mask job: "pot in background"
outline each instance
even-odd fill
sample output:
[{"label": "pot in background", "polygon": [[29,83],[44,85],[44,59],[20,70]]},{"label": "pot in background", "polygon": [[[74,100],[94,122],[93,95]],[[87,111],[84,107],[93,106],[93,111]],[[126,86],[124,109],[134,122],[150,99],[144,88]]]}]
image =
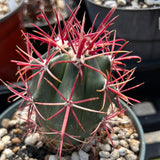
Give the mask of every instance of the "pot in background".
[{"label": "pot in background", "polygon": [[[132,83],[128,83],[126,87],[131,87],[132,85],[136,85],[140,83],[144,82],[144,85],[133,90],[127,91],[126,94],[136,99],[153,98],[158,97],[157,93],[159,93],[160,87],[159,83],[160,79],[158,76],[154,76],[160,74],[160,21],[159,14],[160,16],[160,7],[145,8],[133,9],[127,9],[118,7],[115,11],[113,17],[119,15],[115,21],[116,23],[113,24],[110,29],[117,30],[116,34],[118,38],[124,38],[129,42],[124,49],[129,51],[133,51],[132,54],[140,56],[142,59],[141,63],[139,63],[135,60],[129,60],[129,62],[126,61],[127,67],[132,68],[136,66],[135,76],[136,78]],[[95,15],[99,14],[95,24],[95,29],[96,29],[105,16],[112,9],[101,5],[96,4],[93,0],[85,0],[87,10],[91,23],[93,22]]]},{"label": "pot in background", "polygon": [[[16,64],[9,62],[12,60],[19,60],[21,59],[17,52],[16,53],[17,46],[25,50],[25,45],[24,38],[22,35],[22,31],[24,31],[23,18],[23,4],[24,0],[20,0],[20,1],[16,7],[11,11],[10,11],[3,16],[4,17],[0,19],[0,78],[4,80],[5,81],[15,82],[17,78],[15,74],[17,70],[17,68]],[[1,85],[1,81],[0,83]]]},{"label": "pot in background", "polygon": [[[117,8],[112,18],[118,15],[118,18],[114,21],[116,21],[116,23],[112,25],[110,29],[117,30],[116,35],[117,33],[117,38],[122,38],[122,37],[128,41],[129,41],[125,49],[131,51],[142,58],[142,61],[137,69],[137,70],[141,70],[146,69],[148,63],[153,65],[158,64],[159,61],[160,63],[160,48],[159,50],[160,42],[160,17],[159,19],[160,11],[160,7],[141,8],[135,9],[129,9],[118,7]],[[91,23],[93,23],[94,17],[98,14],[99,14],[95,24],[95,30],[99,25],[107,14],[112,9],[105,6],[98,4],[97,4],[91,0],[85,0],[86,7],[90,18]],[[137,67],[136,61],[134,61],[128,66],[132,65],[132,66],[136,64]]]}]

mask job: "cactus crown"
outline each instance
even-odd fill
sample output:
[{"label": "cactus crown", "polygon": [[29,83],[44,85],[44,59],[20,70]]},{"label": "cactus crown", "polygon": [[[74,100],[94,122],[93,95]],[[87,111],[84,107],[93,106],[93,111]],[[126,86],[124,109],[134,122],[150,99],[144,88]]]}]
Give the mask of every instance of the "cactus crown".
[{"label": "cactus crown", "polygon": [[[133,102],[139,102],[139,101],[124,95],[123,92],[136,87],[139,85],[126,89],[124,89],[127,82],[129,82],[132,78],[135,68],[128,70],[125,66],[124,60],[135,59],[141,60],[138,56],[130,56],[130,52],[123,50],[124,46],[128,43],[123,39],[116,39],[116,31],[107,31],[108,27],[112,25],[112,23],[116,17],[110,20],[115,8],[112,9],[101,23],[96,31],[94,31],[94,22],[89,31],[85,34],[85,15],[84,15],[81,23],[77,20],[76,15],[81,5],[77,5],[79,6],[73,11],[70,10],[71,14],[67,21],[64,20],[60,11],[59,14],[55,12],[58,30],[58,35],[55,31],[55,28],[50,25],[43,11],[39,17],[44,18],[47,22],[52,34],[50,36],[37,26],[33,25],[37,28],[36,34],[23,33],[26,41],[27,53],[19,48],[18,53],[24,58],[25,62],[13,60],[19,67],[18,71],[19,77],[24,84],[24,87],[15,86],[22,91],[19,92],[13,88],[15,85],[8,82],[7,87],[15,94],[9,98],[23,98],[22,102],[19,107],[19,109],[28,108],[28,116],[26,120],[28,124],[28,134],[33,130],[37,130],[42,134],[46,135],[46,139],[51,141],[54,148],[58,148],[59,158],[61,157],[62,151],[64,149],[71,149],[78,145],[81,142],[86,142],[92,139],[98,130],[103,127],[108,134],[107,120],[125,111],[125,109],[121,106],[120,99],[130,104]],[[47,53],[43,55],[36,50],[30,40],[37,40],[48,45]],[[119,109],[108,112],[108,107],[113,105],[116,101]],[[64,26],[62,30],[60,23],[60,17]],[[33,112],[36,116],[35,122],[32,117]],[[33,74],[28,74],[31,70]],[[37,55],[37,59],[33,55]],[[112,40],[109,39],[113,36]],[[31,84],[29,85],[30,80],[31,80]]]}]

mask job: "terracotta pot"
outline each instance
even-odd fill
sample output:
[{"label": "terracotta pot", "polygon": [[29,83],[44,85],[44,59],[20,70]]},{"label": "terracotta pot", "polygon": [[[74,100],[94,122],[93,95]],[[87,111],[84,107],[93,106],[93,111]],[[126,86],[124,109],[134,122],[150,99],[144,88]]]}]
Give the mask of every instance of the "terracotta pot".
[{"label": "terracotta pot", "polygon": [[8,12],[1,20],[0,18],[0,78],[4,80],[5,81],[15,82],[17,78],[15,74],[16,74],[17,68],[16,64],[9,62],[12,60],[17,59],[15,60],[19,60],[21,59],[17,52],[16,51],[17,47],[15,46],[18,46],[23,49],[25,49],[25,44],[24,39],[22,36],[22,32],[20,31],[24,30],[23,21],[23,0],[21,0],[17,7],[12,11]]}]

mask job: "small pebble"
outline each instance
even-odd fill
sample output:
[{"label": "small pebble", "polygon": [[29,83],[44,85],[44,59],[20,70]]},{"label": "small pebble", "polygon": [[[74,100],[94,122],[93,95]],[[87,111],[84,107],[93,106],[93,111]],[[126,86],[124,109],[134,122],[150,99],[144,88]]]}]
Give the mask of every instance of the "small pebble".
[{"label": "small pebble", "polygon": [[80,160],[89,160],[89,154],[88,154],[82,150],[79,150],[78,155],[79,153]]},{"label": "small pebble", "polygon": [[95,0],[93,1],[97,4],[101,4],[100,5],[102,4],[100,0]]},{"label": "small pebble", "polygon": [[128,129],[126,132],[126,138],[129,138],[133,132],[133,129]]},{"label": "small pebble", "polygon": [[148,8],[147,4],[143,4],[142,7],[143,8]]},{"label": "small pebble", "polygon": [[129,146],[129,145],[127,141],[122,139],[122,141],[121,139],[119,144],[126,148],[130,147]]},{"label": "small pebble", "polygon": [[6,145],[10,144],[12,142],[10,141],[11,137],[7,135],[5,136],[1,139],[3,144]]},{"label": "small pebble", "polygon": [[21,150],[25,150],[26,148],[26,146],[24,144],[21,148]]},{"label": "small pebble", "polygon": [[111,146],[113,142],[114,147],[116,148],[119,144],[119,140],[112,140],[112,142],[111,141],[108,137],[108,141],[110,145],[111,143]]},{"label": "small pebble", "polygon": [[18,120],[16,119],[14,120],[10,120],[9,123],[9,127],[12,127],[16,125],[17,123],[18,125]]},{"label": "small pebble", "polygon": [[100,151],[99,154],[100,157],[105,158],[109,158],[110,157],[110,153],[106,151]]},{"label": "small pebble", "polygon": [[144,0],[145,3],[150,6],[153,5],[154,5],[155,0]]},{"label": "small pebble", "polygon": [[11,130],[13,131],[13,133],[17,134],[21,134],[23,131],[20,129],[19,128]]},{"label": "small pebble", "polygon": [[131,150],[121,146],[119,149],[120,151],[121,148],[127,152],[127,154],[133,154],[133,150],[132,152]]},{"label": "small pebble", "polygon": [[116,126],[112,128],[114,129],[113,130],[115,134],[119,133],[120,129],[120,128]]},{"label": "small pebble", "polygon": [[126,160],[137,160],[137,156],[134,154],[128,154],[125,156]]},{"label": "small pebble", "polygon": [[116,160],[125,160],[125,158],[123,157],[121,157]]},{"label": "small pebble", "polygon": [[6,158],[9,158],[14,155],[14,152],[10,149],[8,148],[4,150],[3,153],[4,153]]},{"label": "small pebble", "polygon": [[111,146],[109,144],[105,144],[99,143],[99,146],[102,151],[111,151]]},{"label": "small pebble", "polygon": [[73,152],[71,156],[71,160],[79,160],[79,156],[77,152]]},{"label": "small pebble", "polygon": [[22,141],[17,137],[13,137],[15,138],[12,138],[11,142],[13,143],[11,144],[18,144]]},{"label": "small pebble", "polygon": [[112,0],[107,0],[109,1],[105,1],[104,5],[107,7],[112,8],[115,6],[117,6],[117,3],[116,2]]},{"label": "small pebble", "polygon": [[133,152],[138,152],[139,151],[139,147],[140,143],[138,140],[132,139],[131,140],[129,143],[130,146]]},{"label": "small pebble", "polygon": [[[57,156],[56,155],[49,155],[48,157],[46,155],[45,160],[58,160]],[[46,158],[47,157],[47,158]],[[47,159],[48,158],[48,159]]]},{"label": "small pebble", "polygon": [[1,140],[0,143],[0,152],[4,150],[4,144]]},{"label": "small pebble", "polygon": [[15,153],[21,148],[19,147],[14,147],[12,151]]},{"label": "small pebble", "polygon": [[5,128],[0,128],[0,138],[1,138],[8,133],[7,129]]},{"label": "small pebble", "polygon": [[126,0],[117,0],[117,4],[121,6],[127,5],[125,4],[127,3]]},{"label": "small pebble", "polygon": [[138,9],[139,7],[138,3],[134,1],[132,1],[131,4],[133,9]]},{"label": "small pebble", "polygon": [[1,126],[5,128],[8,128],[9,124],[9,120],[10,121],[8,118],[4,118],[1,123]]},{"label": "small pebble", "polygon": [[4,153],[2,153],[0,157],[0,160],[6,160],[6,157]]},{"label": "small pebble", "polygon": [[120,129],[118,134],[117,134],[120,139],[126,138],[124,129],[122,129],[124,128]]},{"label": "small pebble", "polygon": [[112,127],[118,126],[119,124],[119,122],[115,120],[114,122],[114,120],[110,120],[109,122]]},{"label": "small pebble", "polygon": [[37,148],[41,148],[44,144],[42,141],[38,141],[36,145]]},{"label": "small pebble", "polygon": [[120,130],[119,132],[121,133],[117,134],[118,138],[121,139],[126,139],[125,133],[124,132]]},{"label": "small pebble", "polygon": [[119,156],[119,151],[116,149],[114,149],[111,154],[112,159],[114,160],[118,159],[120,155]]},{"label": "small pebble", "polygon": [[117,140],[118,138],[118,137],[115,133],[111,133],[110,135],[112,140]]},{"label": "small pebble", "polygon": [[131,134],[130,138],[133,139],[137,139],[138,138],[138,134],[136,133],[132,133],[134,134]]},{"label": "small pebble", "polygon": [[128,153],[126,148],[122,147],[119,149],[119,154],[120,156],[124,156]]},{"label": "small pebble", "polygon": [[44,160],[48,160],[50,155],[46,155],[44,158]]},{"label": "small pebble", "polygon": [[122,124],[126,124],[130,123],[131,124],[132,123],[130,118],[128,116],[124,115],[123,114],[123,118],[121,118],[121,122]]},{"label": "small pebble", "polygon": [[25,139],[25,144],[27,145],[31,145],[32,146],[40,139],[40,135],[38,133],[35,133],[27,135],[27,137]]}]

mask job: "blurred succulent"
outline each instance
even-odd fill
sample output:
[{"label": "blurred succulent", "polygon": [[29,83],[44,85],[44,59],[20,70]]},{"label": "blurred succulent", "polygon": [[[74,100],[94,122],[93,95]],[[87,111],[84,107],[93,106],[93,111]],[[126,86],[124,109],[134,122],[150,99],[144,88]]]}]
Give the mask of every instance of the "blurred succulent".
[{"label": "blurred succulent", "polygon": [[61,12],[62,10],[64,15],[65,13],[65,4],[63,0],[25,0],[24,4],[25,4],[24,14],[25,16],[25,23],[29,23],[32,22],[36,23],[36,22],[40,22],[40,18],[39,21],[38,21],[37,17],[40,13],[41,11],[39,10],[41,10],[46,14],[47,18],[53,21],[54,19],[54,9],[56,10],[61,9]]}]

